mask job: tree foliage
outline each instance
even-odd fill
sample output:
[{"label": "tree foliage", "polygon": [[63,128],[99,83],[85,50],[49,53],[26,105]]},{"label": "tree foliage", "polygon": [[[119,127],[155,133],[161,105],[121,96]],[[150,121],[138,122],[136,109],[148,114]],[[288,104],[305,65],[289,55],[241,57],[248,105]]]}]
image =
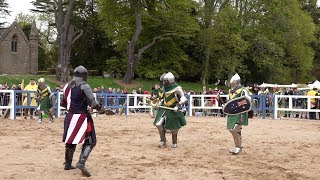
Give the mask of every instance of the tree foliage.
[{"label": "tree foliage", "polygon": [[[9,15],[10,15],[10,11],[8,9],[8,2],[7,4],[6,0],[0,0],[0,18],[3,18]],[[5,22],[0,22],[0,27],[3,26],[4,23],[7,23]]]},{"label": "tree foliage", "polygon": [[[320,10],[315,0],[198,0],[99,0],[97,1],[75,1],[74,8],[70,17],[70,23],[76,28],[75,32],[83,32],[82,36],[73,44],[73,49],[70,54],[70,65],[74,67],[80,64],[84,64],[90,69],[105,71],[124,78],[125,82],[130,83],[133,78],[140,78],[157,79],[165,72],[172,71],[177,79],[185,81],[200,81],[204,84],[226,80],[235,73],[239,73],[245,83],[260,83],[264,82],[277,83],[306,83],[315,79],[320,79],[319,67],[320,63]],[[53,0],[36,0],[48,6],[38,6],[38,10],[49,13],[53,13],[54,9],[44,7],[53,7]],[[65,8],[70,1],[61,1]],[[64,46],[61,44],[55,45],[60,48]]]},{"label": "tree foliage", "polygon": [[174,1],[170,0],[163,1],[147,0],[143,1],[137,0],[130,1],[126,0],[119,1],[107,0],[105,1],[101,0],[99,4],[101,9],[100,16],[104,23],[105,30],[109,37],[111,37],[118,50],[127,58],[127,68],[125,78],[125,83],[131,83],[138,65],[140,59],[143,58],[142,55],[147,50],[151,48],[160,41],[167,39],[182,38],[188,38],[194,35],[194,33],[198,28],[196,20],[192,15],[193,11],[196,6],[196,2],[189,0]]}]

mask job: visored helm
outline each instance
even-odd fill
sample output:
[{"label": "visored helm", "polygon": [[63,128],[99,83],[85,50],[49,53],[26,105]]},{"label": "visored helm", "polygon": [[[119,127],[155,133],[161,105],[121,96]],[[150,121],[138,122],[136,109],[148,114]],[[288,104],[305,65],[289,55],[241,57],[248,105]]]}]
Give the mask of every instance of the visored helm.
[{"label": "visored helm", "polygon": [[160,80],[161,81],[165,80],[164,79],[164,76],[167,74],[165,73],[161,75]]},{"label": "visored helm", "polygon": [[45,79],[43,78],[41,78],[37,81],[40,83],[44,83],[45,81]]},{"label": "visored helm", "polygon": [[77,67],[74,69],[74,76],[77,77],[82,77],[85,82],[86,80],[88,75],[88,71],[87,70],[84,66],[81,65]]},{"label": "visored helm", "polygon": [[241,80],[240,76],[236,73],[230,80],[230,88],[233,89],[240,85],[240,78]]},{"label": "visored helm", "polygon": [[167,74],[165,73],[161,75],[160,80],[160,87],[163,87],[163,84],[164,76]]},{"label": "visored helm", "polygon": [[170,72],[166,73],[166,75],[164,77],[163,81],[164,85],[168,84],[173,83],[175,82],[175,78],[173,74]]}]

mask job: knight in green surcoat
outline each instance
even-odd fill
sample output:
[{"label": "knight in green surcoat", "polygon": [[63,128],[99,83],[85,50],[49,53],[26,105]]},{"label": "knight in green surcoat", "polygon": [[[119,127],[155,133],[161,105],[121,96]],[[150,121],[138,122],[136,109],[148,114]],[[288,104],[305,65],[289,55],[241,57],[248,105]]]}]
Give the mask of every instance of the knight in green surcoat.
[{"label": "knight in green surcoat", "polygon": [[44,78],[40,78],[38,81],[37,96],[37,100],[38,98],[39,105],[37,108],[37,113],[39,117],[38,122],[39,123],[43,122],[42,121],[42,112],[43,112],[49,115],[50,120],[50,124],[54,122],[54,106],[56,102],[55,96],[48,85],[45,82]]},{"label": "knight in green surcoat", "polygon": [[172,137],[172,148],[177,148],[177,137],[179,129],[186,124],[186,120],[183,112],[179,111],[179,107],[184,104],[187,100],[183,92],[182,87],[176,84],[174,75],[170,72],[168,72],[159,79],[163,81],[163,85],[162,92],[163,90],[162,99],[158,107],[157,113],[155,119],[153,123],[157,128],[159,132],[160,138],[160,143],[158,147],[166,147],[166,130],[170,130]]},{"label": "knight in green surcoat", "polygon": [[[227,115],[227,128],[232,135],[234,140],[235,147],[229,150],[230,153],[234,155],[241,153],[243,147],[242,146],[242,140],[241,133],[242,125],[247,126],[248,124],[248,112],[243,113],[234,115]],[[236,74],[230,79],[230,83],[229,100],[234,99],[242,96],[246,96],[250,98],[250,94],[248,89],[240,85],[240,75]]]}]

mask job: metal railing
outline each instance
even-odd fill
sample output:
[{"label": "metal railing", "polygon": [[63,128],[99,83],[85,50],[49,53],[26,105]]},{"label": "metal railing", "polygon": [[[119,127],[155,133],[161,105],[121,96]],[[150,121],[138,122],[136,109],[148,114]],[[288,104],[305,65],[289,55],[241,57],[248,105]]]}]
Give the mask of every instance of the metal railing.
[{"label": "metal railing", "polygon": [[[320,96],[287,95],[251,95],[252,105],[251,109],[255,116],[263,118],[270,117],[276,119],[282,116],[283,112],[287,115],[292,117],[297,116],[301,117],[301,113],[307,114],[311,112],[320,113]],[[112,110],[116,113],[128,115],[131,113],[143,112],[144,113],[152,112],[153,107],[149,99],[151,95],[135,94],[118,94],[96,93],[95,98],[108,109]],[[37,108],[37,106],[32,106],[31,103],[32,95],[30,95],[36,91],[10,90],[0,90],[0,105],[1,117],[6,115],[11,119],[16,119],[16,116],[22,115],[23,109],[26,108]],[[206,115],[223,115],[222,111],[223,105],[222,103],[218,101],[217,95],[187,95],[188,101],[185,106],[181,107],[182,109],[186,110],[186,115],[193,116],[199,113]],[[57,101],[55,109],[55,113],[56,117],[64,116],[65,108],[61,107],[60,104],[62,92],[55,92]],[[219,95],[226,103],[230,97],[228,95]],[[24,106],[22,102],[27,97],[27,102]],[[317,105],[313,102],[318,102],[318,105]]]}]

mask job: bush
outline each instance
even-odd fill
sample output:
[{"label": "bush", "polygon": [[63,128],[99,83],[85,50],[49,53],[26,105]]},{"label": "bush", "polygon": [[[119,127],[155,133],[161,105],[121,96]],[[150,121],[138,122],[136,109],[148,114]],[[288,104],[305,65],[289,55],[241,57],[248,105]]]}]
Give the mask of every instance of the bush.
[{"label": "bush", "polygon": [[47,74],[50,75],[56,75],[56,73],[58,68],[47,68]]},{"label": "bush", "polygon": [[48,73],[48,71],[38,71],[38,74],[41,75],[47,75]]},{"label": "bush", "polygon": [[88,70],[88,76],[100,76],[101,75],[99,71],[100,70]]}]

